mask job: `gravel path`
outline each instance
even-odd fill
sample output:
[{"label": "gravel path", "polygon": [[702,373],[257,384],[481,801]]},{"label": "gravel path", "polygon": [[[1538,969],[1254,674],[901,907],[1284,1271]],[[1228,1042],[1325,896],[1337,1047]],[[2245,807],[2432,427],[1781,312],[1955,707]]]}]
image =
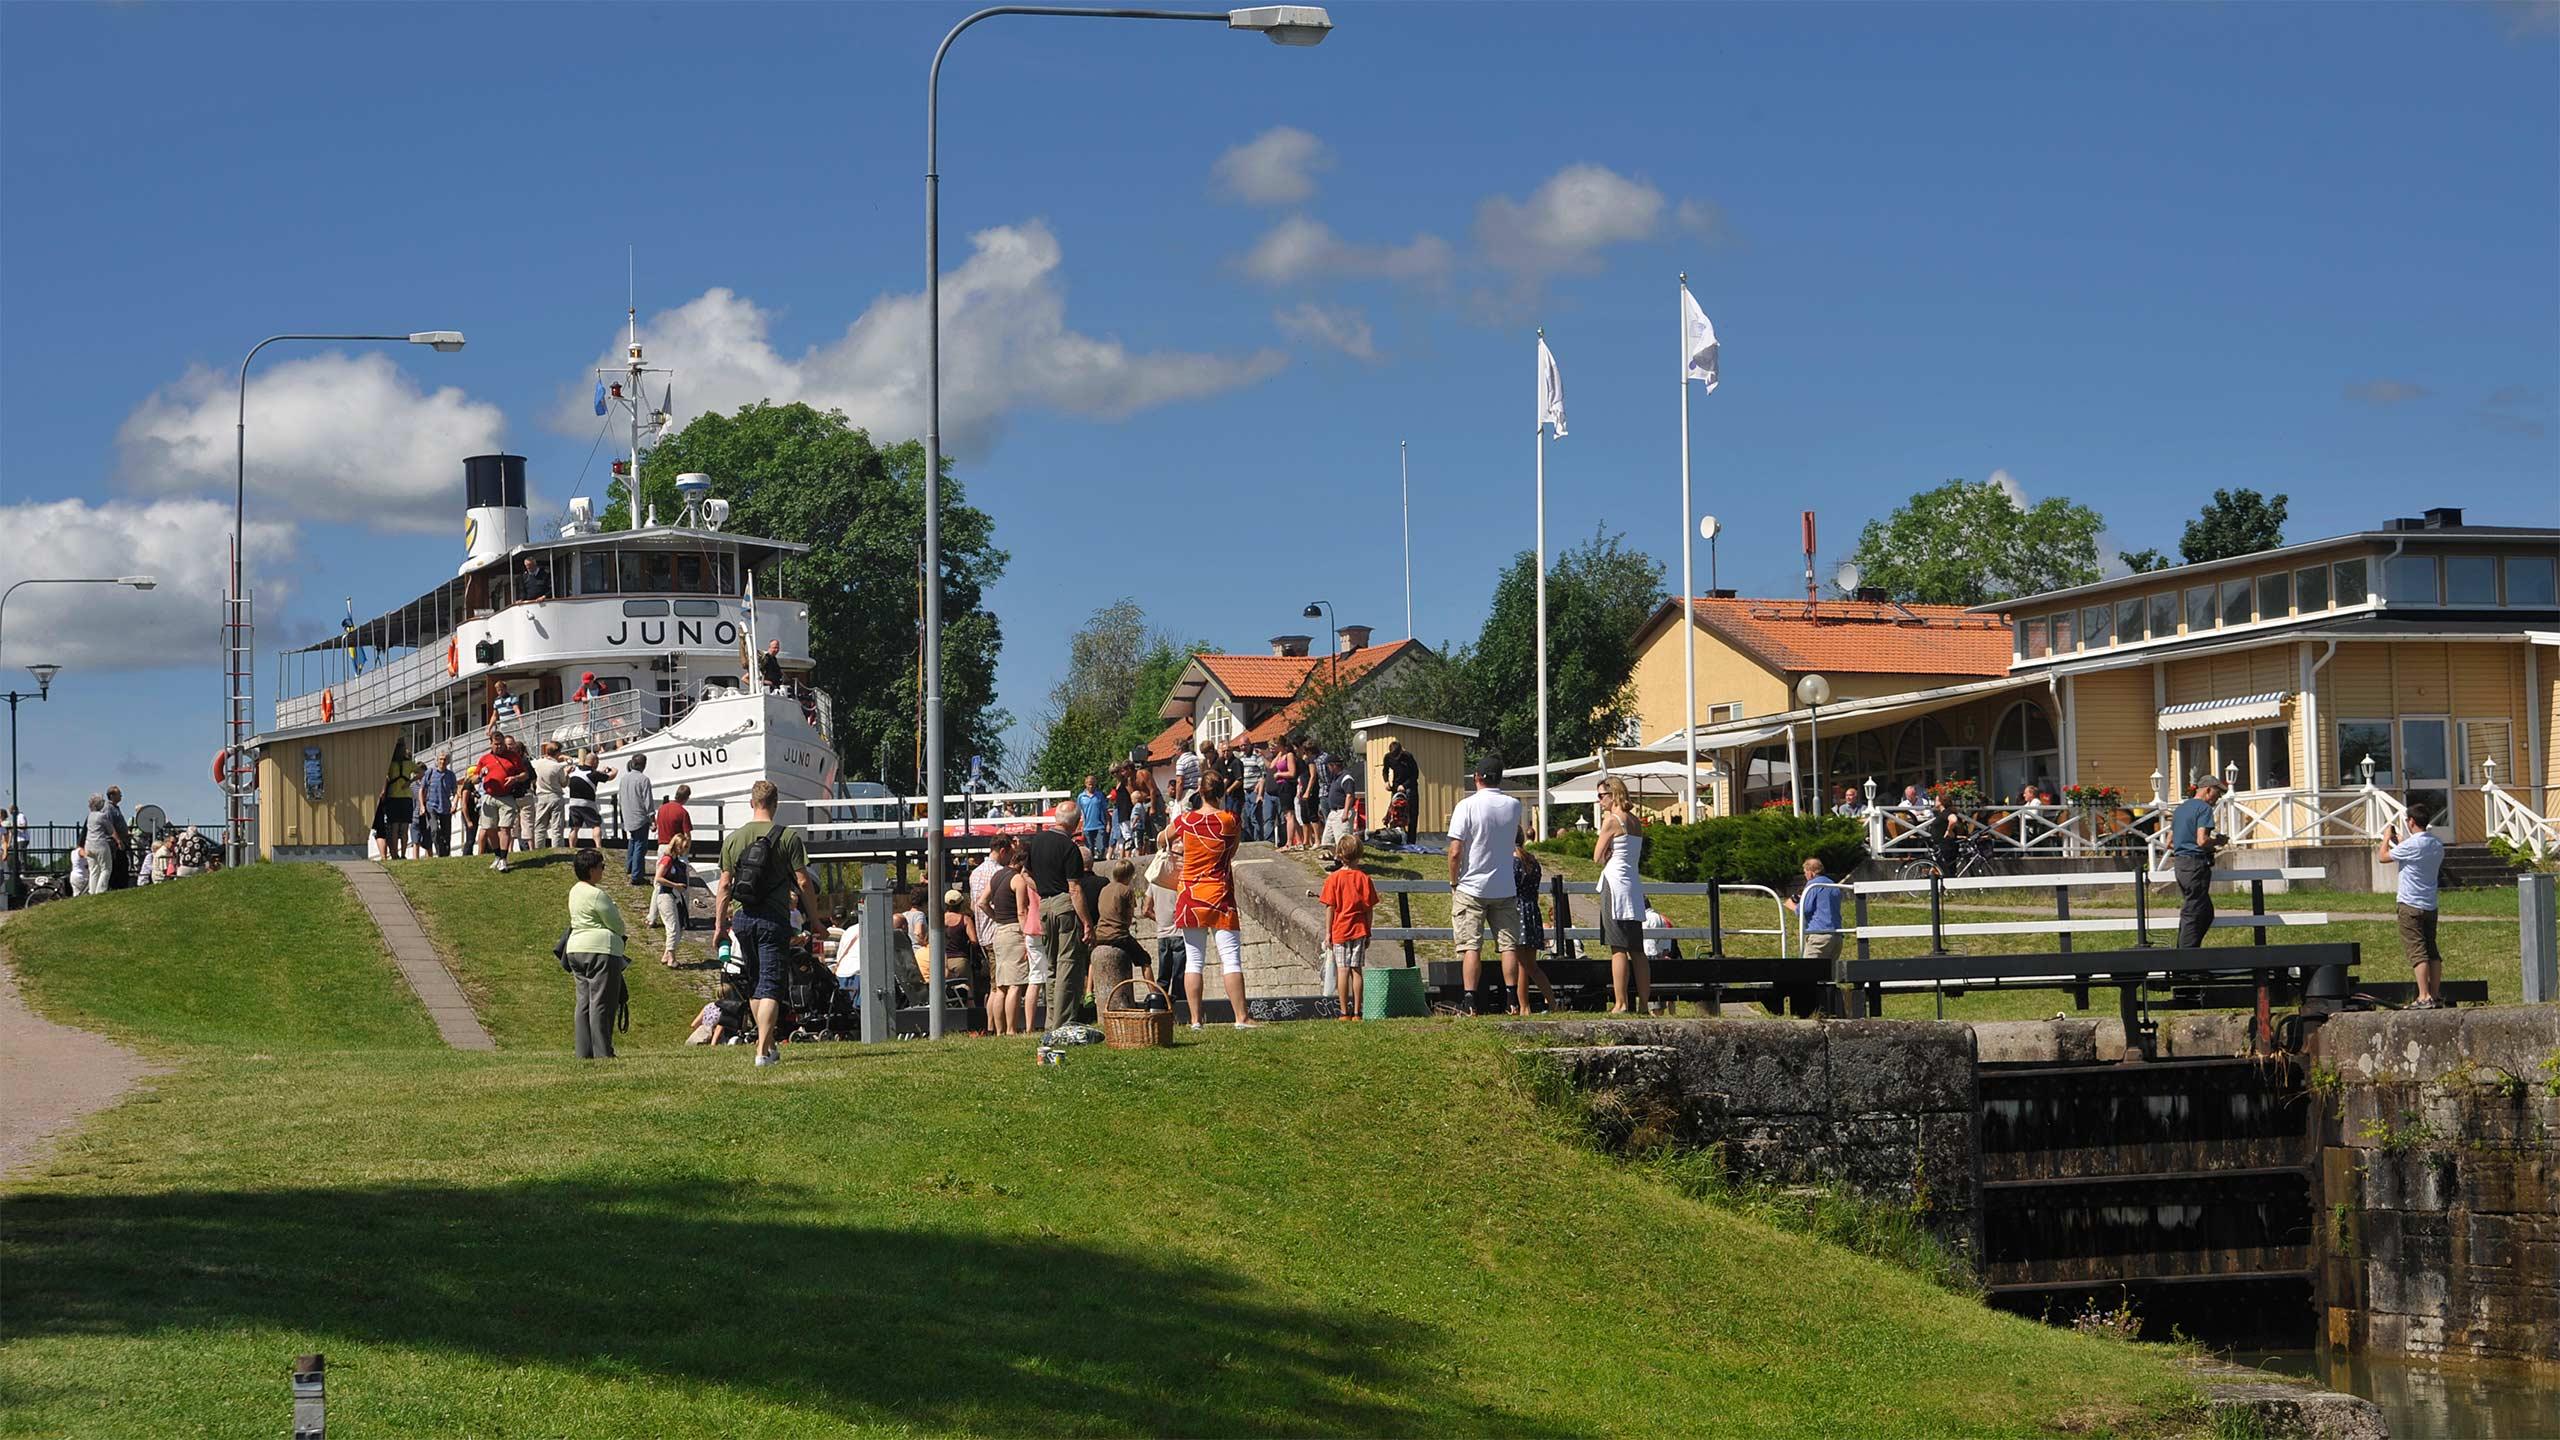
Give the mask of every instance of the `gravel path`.
[{"label": "gravel path", "polygon": [[[60,1025],[35,1014],[23,1000],[4,948],[0,948],[0,1097],[0,1177],[13,1177],[40,1164],[51,1152],[53,1140],[75,1128],[87,1116],[111,1106],[142,1079],[159,1071],[126,1047],[91,1032]],[[0,912],[1,924],[17,912]]]}]

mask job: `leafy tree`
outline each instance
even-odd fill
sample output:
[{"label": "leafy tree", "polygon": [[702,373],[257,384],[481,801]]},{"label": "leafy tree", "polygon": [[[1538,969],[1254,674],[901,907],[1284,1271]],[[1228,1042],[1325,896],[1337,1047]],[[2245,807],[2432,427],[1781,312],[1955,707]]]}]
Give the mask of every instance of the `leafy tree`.
[{"label": "leafy tree", "polygon": [[2093,582],[2100,578],[2096,541],[2102,522],[2095,510],[2055,497],[2022,507],[1997,483],[1954,479],[1918,495],[1888,517],[1865,525],[1855,556],[1868,585],[1881,587],[1900,601],[1970,606]]},{"label": "leafy tree", "polygon": [[2148,547],[2137,551],[2118,551],[2118,560],[2135,574],[2169,568],[2179,563],[2155,547]]},{"label": "leafy tree", "polygon": [[[1663,598],[1661,565],[1648,555],[1626,548],[1623,535],[1596,532],[1590,539],[1558,556],[1548,582],[1550,742],[1554,758],[1588,754],[1614,738],[1632,707],[1636,631]],[[1534,554],[1523,551],[1502,571],[1478,641],[1451,662],[1464,670],[1469,717],[1459,722],[1482,731],[1479,747],[1510,765],[1534,763],[1537,754]]]},{"label": "leafy tree", "polygon": [[[924,447],[912,440],[882,450],[839,412],[759,402],[729,415],[701,414],[644,458],[640,494],[663,521],[680,511],[673,479],[682,472],[706,472],[732,507],[729,530],[810,545],[810,550],[782,564],[784,592],[807,603],[816,683],[835,701],[835,745],[849,776],[877,768],[883,781],[909,790],[921,785],[916,759],[921,721],[919,588],[923,505]],[[991,517],[969,505],[947,466],[941,494],[944,577],[943,679],[947,751],[961,771],[973,752],[1001,763],[1001,735],[1010,719],[994,705],[995,668],[1002,641],[999,622],[983,605],[984,590],[1000,576],[1009,557],[993,544]],[[617,485],[604,519],[609,529],[628,524],[629,504]]]},{"label": "leafy tree", "polygon": [[2269,498],[2250,488],[2231,490],[2217,489],[2196,520],[2186,524],[2179,544],[2184,561],[2191,564],[2260,552],[2283,545],[2283,527],[2287,514],[2288,497],[2280,493]]},{"label": "leafy tree", "polygon": [[1125,598],[1096,611],[1071,640],[1068,672],[1051,691],[1050,706],[1024,774],[1025,783],[1041,788],[1074,788],[1088,774],[1101,775],[1152,740],[1165,723],[1157,713],[1188,660],[1204,647],[1180,644],[1148,627],[1142,608]]}]

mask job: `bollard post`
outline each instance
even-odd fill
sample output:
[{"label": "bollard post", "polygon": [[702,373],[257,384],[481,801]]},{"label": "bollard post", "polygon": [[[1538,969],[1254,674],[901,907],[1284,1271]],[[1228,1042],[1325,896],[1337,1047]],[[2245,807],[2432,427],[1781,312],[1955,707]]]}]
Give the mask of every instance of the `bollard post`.
[{"label": "bollard post", "polygon": [[2149,858],[2147,852],[2137,859],[2134,889],[2134,903],[2136,924],[2134,948],[2149,948],[2148,927]]},{"label": "bollard post", "polygon": [[[2265,891],[2265,880],[2251,880],[2252,916],[2263,920],[2266,913],[2264,901]],[[2267,944],[2267,927],[2261,924],[2253,927],[2253,944],[2263,947]]]},{"label": "bollard post", "polygon": [[1712,878],[1708,880],[1707,896],[1709,908],[1709,926],[1710,930],[1708,958],[1721,960],[1725,958],[1721,925],[1721,882]]},{"label": "bollard post", "polygon": [[1549,951],[1559,958],[1579,958],[1578,942],[1570,938],[1571,914],[1563,875],[1559,873],[1549,878],[1551,902],[1549,913],[1553,922]]},{"label": "bollard post", "polygon": [[861,872],[860,996],[862,1001],[860,1036],[862,1043],[880,1043],[893,1038],[896,1004],[896,981],[889,957],[892,937],[890,884],[886,867],[878,863],[865,863]]},{"label": "bollard post", "polygon": [[[1409,892],[1398,891],[1396,897],[1399,927],[1409,930],[1413,927]],[[1414,940],[1408,936],[1401,943],[1405,968],[1415,968],[1418,962]]]},{"label": "bollard post", "polygon": [[2528,873],[2518,878],[2523,1000],[2527,1003],[2549,1003],[2560,999],[2560,910],[2555,910],[2555,876],[2548,873]]},{"label": "bollard post", "polygon": [[293,1412],[291,1433],[294,1440],[325,1440],[325,1356],[314,1353],[297,1356],[292,1364],[290,1385]]},{"label": "bollard post", "polygon": [[[1942,899],[1943,895],[1943,876],[1933,874],[1929,880],[1929,899],[1931,938],[1931,955],[1942,956],[1947,954],[1943,931]],[[1939,1004],[1943,1012],[1943,998]]]}]

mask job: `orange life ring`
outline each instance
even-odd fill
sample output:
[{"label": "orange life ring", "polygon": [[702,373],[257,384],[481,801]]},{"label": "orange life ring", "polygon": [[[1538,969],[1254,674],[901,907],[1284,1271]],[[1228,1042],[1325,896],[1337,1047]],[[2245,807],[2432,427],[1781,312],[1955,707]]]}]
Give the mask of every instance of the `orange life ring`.
[{"label": "orange life ring", "polygon": [[320,703],[320,710],[322,718],[324,724],[332,723],[334,716],[334,700],[332,691],[324,688]]},{"label": "orange life ring", "polygon": [[458,676],[459,667],[458,660],[458,638],[449,637],[447,658],[449,675]]},{"label": "orange life ring", "polygon": [[231,753],[229,747],[217,748],[213,758],[212,773],[213,783],[218,786],[227,786],[230,782],[229,774]]}]

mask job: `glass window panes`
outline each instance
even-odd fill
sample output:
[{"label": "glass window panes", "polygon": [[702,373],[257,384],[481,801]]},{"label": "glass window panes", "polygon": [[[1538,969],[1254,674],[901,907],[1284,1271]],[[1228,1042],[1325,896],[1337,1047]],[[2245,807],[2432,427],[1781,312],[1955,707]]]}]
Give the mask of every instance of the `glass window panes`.
[{"label": "glass window panes", "polygon": [[2290,611],[2291,575],[2280,572],[2276,574],[2258,577],[2256,584],[2258,618],[2262,620],[2284,619]]},{"label": "glass window panes", "polygon": [[[2505,720],[2463,720],[2461,724],[2463,752],[2463,785],[2480,785],[2494,778],[2503,785],[2515,781],[2511,758],[2512,724]],[[2495,762],[2494,774],[2483,762]]]},{"label": "glass window panes", "polygon": [[725,607],[717,600],[679,600],[672,602],[673,612],[677,617],[694,618],[719,618]]},{"label": "glass window panes", "polygon": [[2329,566],[2315,566],[2296,571],[2295,586],[2300,614],[2310,614],[2327,608],[2329,589]]},{"label": "glass window panes", "polygon": [[2066,654],[2075,649],[2075,614],[2067,611],[2051,616],[2051,637],[2053,652],[2058,655]]},{"label": "glass window panes", "polygon": [[2142,599],[2117,601],[2114,607],[2114,620],[2120,643],[2129,643],[2147,638],[2145,623],[2146,610]]},{"label": "glass window panes", "polygon": [[2504,559],[2505,585],[2505,603],[2509,606],[2548,608],[2560,603],[2560,597],[2555,596],[2555,559],[2547,556],[2509,556]]},{"label": "glass window panes", "polygon": [[2498,604],[2498,593],[2495,557],[2484,555],[2458,555],[2444,558],[2445,604],[2458,606],[2489,607]]},{"label": "glass window panes", "polygon": [[616,593],[616,572],[615,551],[590,549],[578,552],[576,593],[583,595],[602,595]]},{"label": "glass window panes", "polygon": [[2172,636],[2177,632],[2178,618],[2178,597],[2173,593],[2160,593],[2148,597],[2148,632],[2151,638],[2163,638]]},{"label": "glass window panes", "polygon": [[2216,587],[2208,585],[2188,588],[2185,592],[2185,618],[2187,631],[2191,634],[2211,629],[2216,625]]},{"label": "glass window panes", "polygon": [[2199,783],[2212,770],[2212,759],[2209,738],[2202,736],[2190,736],[2178,740],[2178,776],[2172,783],[2174,794],[2182,795]]},{"label": "glass window panes", "polygon": [[2048,623],[2043,618],[2026,621],[2026,654],[2028,658],[2043,658],[2050,654],[2050,639]]},{"label": "glass window panes", "polygon": [[2015,640],[2013,653],[2020,658],[2025,658],[2029,655],[2028,622],[2020,620],[2014,623]]},{"label": "glass window panes", "polygon": [[2260,789],[2286,789],[2291,787],[2290,731],[2284,726],[2260,727],[2255,733],[2256,787]]},{"label": "glass window panes", "polygon": [[2438,564],[2435,555],[2404,554],[2386,558],[2384,565],[2384,597],[2390,604],[2433,605],[2439,603]]},{"label": "glass window panes", "polygon": [[664,617],[669,614],[669,602],[662,600],[627,600],[622,603],[622,612],[626,617],[639,618],[651,618]]},{"label": "glass window panes", "polygon": [[2335,604],[2342,607],[2365,604],[2369,598],[2367,564],[2363,558],[2338,561],[2331,567]]},{"label": "glass window panes", "polygon": [[2377,786],[2387,788],[2396,787],[2397,777],[2393,761],[2392,727],[2388,721],[2341,721],[2338,727],[2338,761],[2341,784],[2358,787],[2364,783],[2363,761],[2369,756],[2375,763],[2371,781]]},{"label": "glass window panes", "polygon": [[2110,606],[2100,605],[2082,609],[2080,620],[2080,639],[2083,647],[2093,649],[2106,646],[2112,637],[2114,612]]},{"label": "glass window panes", "polygon": [[2224,581],[2220,587],[2221,622],[2226,625],[2246,624],[2252,617],[2251,613],[2253,586],[2247,578]]}]

